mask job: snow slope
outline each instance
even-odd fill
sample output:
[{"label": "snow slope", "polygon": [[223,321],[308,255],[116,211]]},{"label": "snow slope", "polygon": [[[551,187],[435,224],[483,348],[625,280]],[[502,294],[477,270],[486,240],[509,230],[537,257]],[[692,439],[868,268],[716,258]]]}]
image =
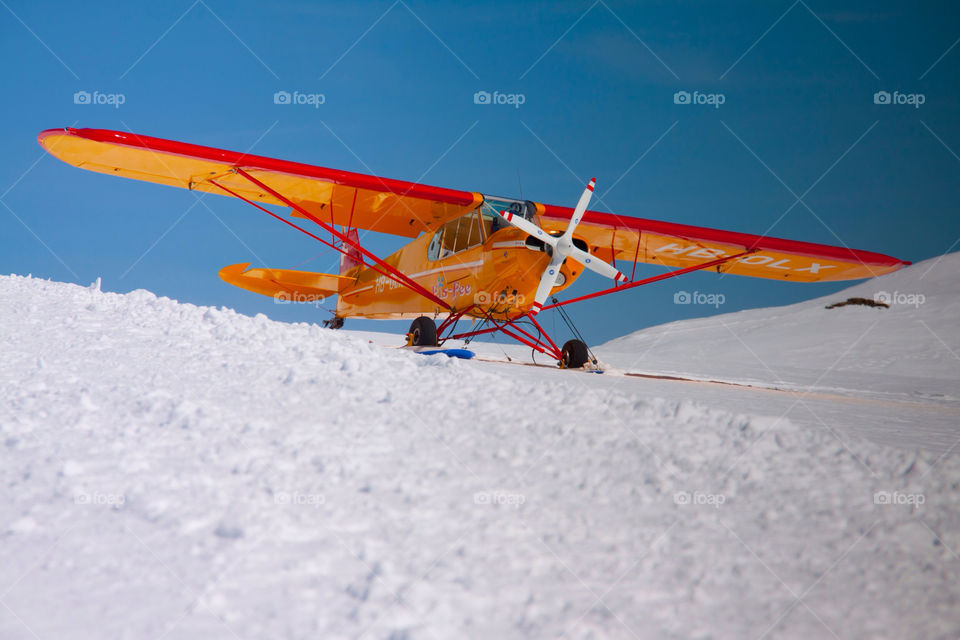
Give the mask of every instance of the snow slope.
[{"label": "snow slope", "polygon": [[[960,259],[960,252],[928,260],[887,275],[861,283],[833,295],[788,306],[744,311],[672,323],[634,333],[597,347],[597,353],[614,366],[627,370],[680,374],[796,389],[842,391],[863,395],[916,398],[960,402]],[[855,297],[886,300],[892,304],[888,309],[853,306],[825,309],[827,305]]]},{"label": "snow slope", "polygon": [[0,638],[439,638],[472,637],[666,638],[955,637],[960,634],[960,460],[954,455],[892,448],[777,418],[778,407],[758,400],[747,414],[715,409],[689,400],[648,397],[652,381],[427,357],[379,347],[356,335],[182,304],[141,291],[123,295],[11,275],[0,281]]}]

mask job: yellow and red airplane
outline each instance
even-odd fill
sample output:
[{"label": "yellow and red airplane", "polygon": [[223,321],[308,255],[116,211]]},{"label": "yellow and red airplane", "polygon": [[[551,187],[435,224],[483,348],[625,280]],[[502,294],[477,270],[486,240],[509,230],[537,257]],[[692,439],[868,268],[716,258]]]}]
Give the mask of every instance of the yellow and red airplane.
[{"label": "yellow and red airplane", "polygon": [[[337,295],[334,329],[349,317],[381,319],[415,318],[407,335],[409,345],[437,345],[448,339],[466,339],[497,331],[552,357],[565,367],[582,367],[590,358],[583,340],[571,340],[559,348],[535,319],[538,312],[699,270],[797,282],[837,281],[874,277],[900,269],[910,262],[872,252],[623,216],[586,210],[596,181],[590,180],[575,209],[371,176],[111,130],[66,128],[42,131],[38,142],[51,154],[72,165],[107,174],[236,197],[343,254],[339,275],[269,268],[249,268],[249,262],[226,266],[218,274],[228,283],[261,294],[292,300],[315,300]],[[413,238],[409,244],[383,259],[361,247],[357,229]],[[571,285],[587,268],[613,280],[613,287],[559,302],[553,296]],[[635,281],[636,265],[641,262],[675,269]],[[264,205],[288,206],[292,217],[309,220],[321,229],[312,232]],[[465,317],[482,320],[480,327],[457,333],[456,322]],[[615,266],[618,261],[632,270],[629,278]]]}]

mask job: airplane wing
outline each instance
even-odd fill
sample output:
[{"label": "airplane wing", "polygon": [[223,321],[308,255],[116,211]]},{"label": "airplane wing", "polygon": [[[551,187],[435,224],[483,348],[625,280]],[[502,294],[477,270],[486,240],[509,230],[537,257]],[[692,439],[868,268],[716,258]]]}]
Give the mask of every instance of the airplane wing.
[{"label": "airplane wing", "polygon": [[[882,254],[836,246],[797,241],[667,222],[622,216],[587,210],[576,231],[591,247],[591,252],[607,262],[644,263],[683,268],[748,251],[752,253],[718,266],[716,270],[726,273],[756,277],[801,282],[835,281],[868,278],[898,270],[911,263]],[[574,211],[570,208],[551,205],[537,205],[542,227],[548,231],[562,231],[566,227]]]},{"label": "airplane wing", "polygon": [[[325,222],[401,236],[413,237],[477,206],[482,200],[481,194],[413,183],[309,165],[112,130],[67,128],[46,130],[38,134],[38,141],[50,154],[72,165],[89,170],[198,191],[205,191],[224,195],[224,191],[206,181],[212,179],[254,202],[282,205],[281,202],[230,171],[235,167],[239,167]],[[293,216],[304,217],[294,211]]]},{"label": "airplane wing", "polygon": [[[412,238],[480,205],[483,194],[383,178],[112,130],[67,128],[42,131],[37,139],[49,153],[68,163],[92,171],[224,195],[223,191],[207,181],[212,179],[252,202],[285,204],[232,171],[238,167],[324,222]],[[748,251],[752,253],[716,267],[725,273],[802,282],[845,280],[873,277],[894,271],[910,263],[886,255],[847,248],[587,211],[575,234],[586,239],[593,253],[607,262],[647,263],[683,268]],[[573,214],[570,208],[536,203],[541,225],[548,231],[563,231]]]}]

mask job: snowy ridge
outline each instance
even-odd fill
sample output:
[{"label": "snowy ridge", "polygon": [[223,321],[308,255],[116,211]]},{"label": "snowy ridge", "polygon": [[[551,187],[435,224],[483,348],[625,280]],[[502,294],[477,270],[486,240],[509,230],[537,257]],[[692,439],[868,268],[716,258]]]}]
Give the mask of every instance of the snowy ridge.
[{"label": "snowy ridge", "polygon": [[[960,403],[960,277],[960,252],[916,264],[891,274],[861,283],[833,295],[788,306],[751,310],[671,323],[642,330],[597,347],[596,351],[613,366],[628,371],[646,371],[786,388],[843,391],[855,394],[903,396]],[[855,297],[884,300],[891,304],[888,309],[851,305],[826,310],[825,306]]]},{"label": "snowy ridge", "polygon": [[749,637],[950,637],[960,634],[960,492],[960,458],[892,448],[775,418],[714,410],[690,400],[641,399],[622,384],[609,389],[601,377],[430,357],[378,347],[355,335],[175,302],[141,290],[125,295],[17,276],[0,277],[0,473],[6,499],[0,503],[0,638],[134,638],[503,637],[630,638]]}]

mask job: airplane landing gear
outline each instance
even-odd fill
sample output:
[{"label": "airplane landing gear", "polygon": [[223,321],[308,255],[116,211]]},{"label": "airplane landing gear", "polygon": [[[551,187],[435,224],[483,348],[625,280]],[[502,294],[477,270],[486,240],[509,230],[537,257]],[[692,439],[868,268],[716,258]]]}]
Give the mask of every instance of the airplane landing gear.
[{"label": "airplane landing gear", "polygon": [[572,339],[565,343],[562,349],[562,354],[561,367],[566,369],[575,368],[581,368],[590,360],[587,346],[583,341]]},{"label": "airplane landing gear", "polygon": [[407,344],[410,346],[437,346],[438,344],[436,323],[426,316],[422,316],[415,319],[411,325],[407,337]]}]

